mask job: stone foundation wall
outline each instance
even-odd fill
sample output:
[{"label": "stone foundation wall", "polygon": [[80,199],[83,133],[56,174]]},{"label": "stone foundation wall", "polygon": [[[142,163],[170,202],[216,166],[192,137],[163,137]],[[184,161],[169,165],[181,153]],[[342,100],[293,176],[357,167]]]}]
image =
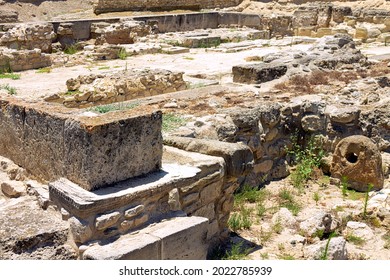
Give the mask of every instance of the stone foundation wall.
[{"label": "stone foundation wall", "polygon": [[207,9],[222,8],[234,6],[240,4],[243,0],[180,0],[176,1],[164,0],[136,0],[132,1],[126,0],[99,0],[94,8],[94,12],[97,14],[109,12],[126,11],[137,11],[150,10],[148,11],[159,10],[166,11],[178,9],[188,9],[192,10]]},{"label": "stone foundation wall", "polygon": [[28,50],[39,49],[43,52],[50,53],[52,49],[52,41],[56,38],[56,34],[54,32],[52,23],[23,23],[18,25],[3,26],[3,30],[2,35],[0,32],[0,46],[4,46],[11,49],[18,50]]},{"label": "stone foundation wall", "polygon": [[49,181],[64,177],[78,184],[88,190],[95,189],[109,184],[154,171],[159,169],[161,165],[162,146],[161,129],[161,112],[147,112],[143,115],[133,115],[129,112],[107,114],[103,117],[87,117],[77,116],[77,112],[66,110],[43,104],[27,104],[5,96],[0,102],[0,154],[11,159],[37,177]]},{"label": "stone foundation wall", "polygon": [[[116,184],[111,187],[91,192],[86,191],[65,179],[50,183],[50,199],[60,208],[64,218],[70,221],[72,236],[77,245],[86,244],[94,240],[101,240],[139,230],[153,223],[159,223],[167,219],[186,216],[197,216],[207,218],[207,230],[206,243],[211,247],[227,237],[227,223],[233,203],[233,193],[239,185],[239,179],[251,169],[253,160],[250,150],[244,145],[207,141],[203,141],[201,152],[195,147],[187,146],[186,150],[196,150],[205,154],[184,151],[173,147],[165,146],[164,150],[162,171],[153,173],[143,178],[136,178]],[[169,144],[173,146],[179,146],[186,145],[186,139],[170,139]]]},{"label": "stone foundation wall", "polygon": [[4,48],[0,48],[0,73],[2,72],[21,71],[25,70],[41,68],[51,66],[52,62],[49,55],[42,53],[40,49],[28,50],[21,50],[23,51],[12,50]]},{"label": "stone foundation wall", "polygon": [[144,70],[140,71],[131,69],[127,71],[119,71],[116,73],[108,75],[82,75],[75,79],[69,79],[67,82],[68,92],[64,94],[51,96],[45,99],[47,101],[61,103],[67,107],[78,107],[78,108],[111,103],[120,102],[167,93],[183,90],[187,87],[183,77],[183,72],[173,72],[166,70]]}]

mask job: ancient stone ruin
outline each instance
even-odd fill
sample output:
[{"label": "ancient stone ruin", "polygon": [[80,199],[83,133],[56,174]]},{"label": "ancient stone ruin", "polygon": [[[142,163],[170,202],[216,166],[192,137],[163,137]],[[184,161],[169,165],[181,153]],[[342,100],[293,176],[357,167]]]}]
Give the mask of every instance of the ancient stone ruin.
[{"label": "ancient stone ruin", "polygon": [[[19,2],[19,12],[12,10],[14,3],[0,3],[5,9],[0,14],[0,259],[162,260],[228,258],[231,247],[239,246],[254,259],[390,259],[390,240],[390,126],[389,99],[390,51],[386,45],[390,29],[390,11],[327,3],[265,3],[258,1],[99,1],[80,8],[84,13],[67,14],[66,5],[87,5],[82,3],[50,3],[64,9],[63,15],[56,17],[39,5]],[[29,10],[36,12],[37,22],[25,22]],[[322,256],[325,246],[329,249],[328,255]]]}]

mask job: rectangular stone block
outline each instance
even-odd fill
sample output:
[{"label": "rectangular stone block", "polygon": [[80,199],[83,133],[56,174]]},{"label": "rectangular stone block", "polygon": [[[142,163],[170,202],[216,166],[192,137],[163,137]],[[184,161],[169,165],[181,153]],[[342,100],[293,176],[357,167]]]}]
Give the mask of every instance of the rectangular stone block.
[{"label": "rectangular stone block", "polygon": [[85,251],[83,255],[83,259],[88,260],[156,260],[160,259],[161,254],[160,252],[161,242],[159,238],[146,234],[140,234],[138,235],[127,235],[123,236],[115,242],[104,245],[95,245]]},{"label": "rectangular stone block", "polygon": [[154,230],[148,234],[150,234],[161,239],[161,259],[166,260],[199,260],[206,259],[207,251],[207,245],[206,241],[207,235],[207,230],[209,223],[208,219],[201,217],[191,216],[193,217],[180,217],[168,222],[159,224],[152,228]]},{"label": "rectangular stone block", "polygon": [[287,66],[280,64],[272,64],[263,63],[259,64],[242,65],[234,66],[232,70],[233,72],[233,81],[239,83],[254,84],[258,84],[274,80],[283,76],[287,71]]},{"label": "rectangular stone block", "polygon": [[158,170],[161,166],[162,150],[161,124],[161,112],[150,112],[143,115],[135,115],[131,112],[111,113],[94,117],[82,117],[82,111],[67,110],[62,107],[51,106],[43,103],[28,104],[12,98],[5,97],[0,102],[0,154],[11,159],[17,164],[25,168],[32,174],[46,181],[53,181],[61,177],[65,177],[87,190],[93,190],[117,182]]}]

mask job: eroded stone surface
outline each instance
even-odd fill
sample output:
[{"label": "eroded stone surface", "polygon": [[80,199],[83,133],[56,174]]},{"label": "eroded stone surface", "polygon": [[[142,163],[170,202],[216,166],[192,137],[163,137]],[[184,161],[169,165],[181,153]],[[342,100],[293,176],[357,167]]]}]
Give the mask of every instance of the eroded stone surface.
[{"label": "eroded stone surface", "polygon": [[344,177],[348,180],[348,186],[359,191],[366,191],[369,184],[372,184],[373,188],[377,190],[382,188],[384,180],[381,155],[376,145],[368,137],[356,135],[345,138],[338,143],[333,158],[331,170],[332,176],[340,179]]}]

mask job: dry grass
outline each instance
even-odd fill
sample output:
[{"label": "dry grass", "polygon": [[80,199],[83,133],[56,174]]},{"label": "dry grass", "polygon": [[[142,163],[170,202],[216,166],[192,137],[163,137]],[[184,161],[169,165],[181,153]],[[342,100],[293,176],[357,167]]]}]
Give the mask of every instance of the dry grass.
[{"label": "dry grass", "polygon": [[324,85],[328,85],[334,82],[342,82],[346,84],[350,83],[351,81],[359,79],[361,74],[354,71],[322,71],[318,70],[306,75],[296,75],[292,76],[289,80],[279,84],[275,85],[276,89],[284,91],[288,91],[296,93],[296,95],[309,94],[315,93],[315,86]]}]

